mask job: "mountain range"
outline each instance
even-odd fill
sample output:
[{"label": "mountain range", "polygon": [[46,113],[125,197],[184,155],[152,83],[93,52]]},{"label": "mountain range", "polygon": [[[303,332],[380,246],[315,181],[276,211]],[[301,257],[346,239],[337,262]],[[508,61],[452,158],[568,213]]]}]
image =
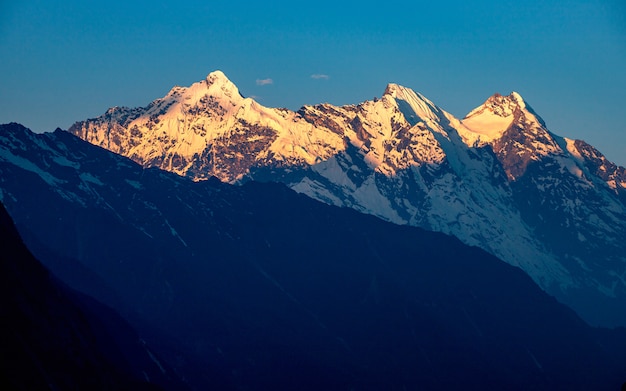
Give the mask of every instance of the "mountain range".
[{"label": "mountain range", "polygon": [[[247,181],[236,187],[213,178],[197,181],[155,168],[145,168],[131,160],[88,143],[60,129],[52,133],[36,134],[17,124],[0,125],[0,197],[30,251],[62,282],[109,306],[126,319],[154,354],[148,360],[193,389],[400,390],[404,389],[613,390],[623,383],[626,370],[626,329],[599,329],[588,325],[570,309],[543,291],[527,274],[475,246],[469,246],[450,235],[385,221],[348,208],[328,205],[293,191],[283,184]],[[25,324],[42,326],[37,336],[54,339],[63,326],[48,328],[40,317]],[[17,251],[8,245],[19,240],[13,232],[1,248],[3,252]],[[83,295],[83,309],[102,308]],[[26,261],[20,258],[6,257],[9,269]],[[167,389],[179,389],[175,379],[159,385]],[[63,315],[58,324],[71,326],[74,318]],[[14,292],[6,292],[4,297],[20,297]],[[42,285],[31,281],[26,286]]]},{"label": "mountain range", "polygon": [[556,135],[518,93],[493,95],[462,119],[455,118],[422,95],[398,84],[389,84],[381,97],[355,105],[335,106],[328,104],[305,106],[296,112],[279,108],[268,108],[240,94],[236,86],[219,70],[189,87],[176,87],[144,108],[113,107],[100,117],[77,122],[68,131],[89,142],[128,157],[144,167],[156,167],[199,181],[215,177],[226,183],[241,184],[248,181],[281,182],[294,190],[331,205],[351,208],[397,224],[415,226],[456,236],[467,245],[477,246],[524,271],[547,292],[573,308],[590,323],[604,326],[626,325],[626,169],[614,165],[590,144]]}]

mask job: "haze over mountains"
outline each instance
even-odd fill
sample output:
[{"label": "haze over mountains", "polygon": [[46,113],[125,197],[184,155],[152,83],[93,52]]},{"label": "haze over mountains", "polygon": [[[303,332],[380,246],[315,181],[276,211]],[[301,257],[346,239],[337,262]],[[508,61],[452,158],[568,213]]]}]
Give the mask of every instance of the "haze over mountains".
[{"label": "haze over mountains", "polygon": [[345,208],[326,205],[276,183],[247,182],[238,187],[214,180],[195,181],[154,168],[146,169],[128,159],[85,142],[63,130],[37,135],[17,124],[0,125],[0,196],[30,250],[64,282],[112,306],[130,321],[150,347],[193,389],[373,389],[455,389],[566,390],[615,389],[623,382],[626,365],[625,329],[608,330],[590,327],[569,309],[541,290],[526,274],[476,247],[470,247],[448,235],[392,223]]},{"label": "haze over mountains", "polygon": [[87,141],[131,158],[145,167],[158,167],[199,181],[215,176],[224,182],[279,181],[293,189],[328,204],[349,207],[398,224],[406,224],[454,235],[469,245],[478,246],[528,273],[543,289],[568,304],[592,324],[626,326],[626,170],[608,161],[600,152],[583,141],[564,138],[549,131],[544,122],[518,93],[493,96],[462,119],[457,119],[411,89],[390,83],[379,99],[342,107],[325,104],[306,106],[295,112],[285,109],[266,108],[243,96],[222,72],[217,71],[189,87],[176,87],[144,108],[112,108],[99,118],[78,122],[68,130]]}]

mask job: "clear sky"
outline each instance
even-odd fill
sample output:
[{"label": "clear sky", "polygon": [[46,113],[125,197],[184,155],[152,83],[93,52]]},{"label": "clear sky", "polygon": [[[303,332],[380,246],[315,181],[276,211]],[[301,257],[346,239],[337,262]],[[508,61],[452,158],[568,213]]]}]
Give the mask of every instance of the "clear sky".
[{"label": "clear sky", "polygon": [[59,127],[67,129],[73,122],[103,114],[109,106],[143,106],[167,93],[174,85],[186,86],[203,79],[209,72],[220,68],[239,88],[243,95],[255,97],[262,105],[296,109],[305,104],[328,102],[335,104],[357,103],[381,95],[390,81],[418,90],[438,105],[460,118],[495,92],[505,94],[517,90],[547,123],[549,129],[560,136],[584,139],[620,165],[626,165],[626,0],[430,1],[269,1],[112,1],[0,0],[0,123],[19,122],[36,131],[49,131]]}]

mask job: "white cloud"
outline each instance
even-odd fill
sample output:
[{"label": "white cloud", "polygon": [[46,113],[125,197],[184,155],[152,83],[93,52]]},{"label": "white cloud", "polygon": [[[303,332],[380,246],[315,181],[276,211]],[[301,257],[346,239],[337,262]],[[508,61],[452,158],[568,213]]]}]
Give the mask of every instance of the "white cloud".
[{"label": "white cloud", "polygon": [[320,79],[327,80],[331,77],[329,75],[323,74],[312,74],[310,77],[313,79]]},{"label": "white cloud", "polygon": [[263,86],[273,84],[273,80],[271,78],[267,78],[265,79],[258,79],[256,80],[256,84],[259,86]]}]

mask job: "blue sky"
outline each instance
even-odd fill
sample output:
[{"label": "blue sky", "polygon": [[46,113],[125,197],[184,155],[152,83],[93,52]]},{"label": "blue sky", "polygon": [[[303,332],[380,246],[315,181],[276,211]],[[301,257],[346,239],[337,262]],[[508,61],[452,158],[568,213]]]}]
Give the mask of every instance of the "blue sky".
[{"label": "blue sky", "polygon": [[626,126],[623,118],[626,111],[626,3],[622,0],[435,2],[362,1],[268,2],[226,1],[214,2],[106,1],[0,1],[0,122],[20,122],[38,132],[69,127],[73,122],[103,114],[109,106],[143,106],[163,95],[174,85],[190,85],[217,68],[225,72],[245,96],[254,96],[262,105],[295,109],[305,104],[328,102],[335,104],[357,103],[381,95],[389,81],[413,88],[459,118],[494,93],[519,92],[546,121],[550,130],[562,136],[584,139],[621,165],[626,165]]}]

